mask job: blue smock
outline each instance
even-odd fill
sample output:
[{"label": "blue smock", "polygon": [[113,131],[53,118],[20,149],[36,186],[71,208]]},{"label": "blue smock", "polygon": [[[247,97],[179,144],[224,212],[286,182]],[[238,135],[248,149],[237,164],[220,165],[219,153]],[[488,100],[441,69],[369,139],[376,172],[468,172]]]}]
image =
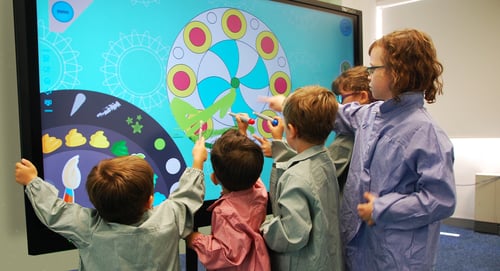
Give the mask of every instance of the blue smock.
[{"label": "blue smock", "polygon": [[[392,99],[361,106],[356,103],[340,105],[335,125],[336,133],[355,134],[355,143],[350,168],[341,206],[341,228],[347,267],[351,270],[431,270],[434,264],[438,246],[440,221],[452,215],[456,204],[455,186],[453,168],[454,157],[452,143],[442,129],[437,126],[423,106],[424,101],[422,93],[407,93],[400,96],[399,103]],[[372,192],[377,198],[374,203],[372,218],[376,224],[369,226],[358,217],[357,205],[366,202],[363,196],[364,192]]]}]

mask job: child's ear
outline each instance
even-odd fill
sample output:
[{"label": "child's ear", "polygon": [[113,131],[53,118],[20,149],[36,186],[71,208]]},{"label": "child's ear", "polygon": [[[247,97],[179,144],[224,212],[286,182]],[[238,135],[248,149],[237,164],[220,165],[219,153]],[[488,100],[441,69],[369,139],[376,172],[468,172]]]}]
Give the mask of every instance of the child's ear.
[{"label": "child's ear", "polygon": [[154,197],[155,196],[151,195],[148,200],[146,204],[146,209],[152,209],[153,207]]},{"label": "child's ear", "polygon": [[210,178],[215,185],[218,185],[219,183],[216,178],[214,173],[211,173]]},{"label": "child's ear", "polygon": [[298,132],[295,126],[294,125],[289,123],[290,124],[287,124],[288,131],[286,132],[288,132],[288,136],[291,138],[296,138],[298,136]]},{"label": "child's ear", "polygon": [[366,91],[360,91],[359,94],[360,95],[359,102],[361,104],[366,104],[370,103],[370,97],[368,92]]}]

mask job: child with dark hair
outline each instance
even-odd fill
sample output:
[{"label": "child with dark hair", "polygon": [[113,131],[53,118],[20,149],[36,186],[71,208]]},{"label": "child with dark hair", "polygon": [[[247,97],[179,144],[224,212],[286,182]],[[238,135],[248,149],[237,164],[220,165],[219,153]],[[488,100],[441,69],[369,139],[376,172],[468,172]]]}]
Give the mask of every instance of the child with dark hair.
[{"label": "child with dark hair", "polygon": [[[264,240],[260,233],[259,228],[266,216],[268,198],[266,189],[259,177],[262,171],[264,160],[262,152],[259,146],[245,135],[246,128],[239,130],[230,129],[214,142],[210,157],[214,171],[211,175],[211,181],[222,186],[222,196],[207,209],[212,212],[211,235],[205,235],[195,231],[186,239],[188,247],[195,250],[201,263],[209,270],[270,270],[270,260]],[[238,123],[240,127],[245,124],[237,117]]]},{"label": "child with dark hair", "polygon": [[88,176],[86,186],[89,197],[95,209],[85,208],[77,204],[65,202],[59,198],[57,189],[37,176],[37,169],[29,160],[23,159],[16,164],[15,171],[16,182],[25,186],[25,192],[30,201],[37,216],[43,224],[71,241],[79,251],[79,270],[138,270],[180,270],[179,249],[179,240],[192,233],[194,214],[202,205],[205,191],[203,165],[208,156],[203,137],[193,147],[193,166],[186,169],[179,182],[179,187],[169,195],[168,199],[156,207],[152,208],[154,188],[153,180],[154,174],[153,170],[146,160],[137,156],[125,156],[102,160],[91,171]]},{"label": "child with dark hair", "polygon": [[229,129],[213,146],[210,156],[210,160],[212,164],[214,172],[213,179],[221,184],[223,189],[230,191],[239,191],[251,188],[259,178],[263,167],[264,157],[258,145],[235,129]]}]

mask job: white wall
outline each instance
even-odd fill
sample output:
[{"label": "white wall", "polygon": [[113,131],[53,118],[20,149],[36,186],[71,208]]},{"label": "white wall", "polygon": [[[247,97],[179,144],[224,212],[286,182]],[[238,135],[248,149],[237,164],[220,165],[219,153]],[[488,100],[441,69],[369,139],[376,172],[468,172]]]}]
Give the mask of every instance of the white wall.
[{"label": "white wall", "polygon": [[[456,180],[457,204],[456,210],[453,217],[474,220],[475,216],[475,192],[476,188],[475,181],[475,175],[478,173],[500,173],[500,138],[454,138],[452,140],[455,150],[455,165],[454,165]],[[482,211],[491,214],[494,212],[493,206],[484,206],[489,209]]]},{"label": "white wall", "polygon": [[498,119],[500,112],[497,104],[500,99],[500,85],[497,80],[500,76],[500,52],[499,48],[500,40],[500,15],[500,0],[424,0],[382,9],[383,22],[381,31],[385,34],[394,30],[409,27],[421,29],[429,34],[433,38],[439,58],[444,66],[444,95],[437,98],[437,103],[428,106],[430,112],[451,137],[481,138],[486,137],[500,137],[500,127]]},{"label": "white wall", "polygon": [[453,217],[474,220],[475,212],[475,174],[479,172],[500,172],[500,132],[498,102],[500,98],[500,85],[497,80],[500,76],[500,51],[497,47],[500,43],[500,15],[500,0],[424,0],[396,6],[390,6],[397,0],[380,0],[376,3],[382,6],[382,34],[404,28],[416,28],[425,31],[433,38],[437,51],[438,57],[444,66],[444,96],[437,96],[437,103],[426,106],[434,118],[452,139],[455,149],[455,173],[457,188],[457,207]]}]

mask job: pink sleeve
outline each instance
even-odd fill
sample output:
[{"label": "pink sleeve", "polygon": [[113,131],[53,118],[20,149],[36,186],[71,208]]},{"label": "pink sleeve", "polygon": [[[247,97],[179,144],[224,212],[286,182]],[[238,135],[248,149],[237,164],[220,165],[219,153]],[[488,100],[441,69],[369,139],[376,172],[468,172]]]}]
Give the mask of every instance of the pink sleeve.
[{"label": "pink sleeve", "polygon": [[246,225],[239,223],[239,219],[234,214],[225,214],[219,210],[214,210],[212,221],[216,221],[212,225],[212,235],[200,235],[193,240],[193,248],[196,252],[201,263],[208,269],[220,269],[240,265],[245,259],[251,246],[252,240],[248,233],[248,229]]}]

